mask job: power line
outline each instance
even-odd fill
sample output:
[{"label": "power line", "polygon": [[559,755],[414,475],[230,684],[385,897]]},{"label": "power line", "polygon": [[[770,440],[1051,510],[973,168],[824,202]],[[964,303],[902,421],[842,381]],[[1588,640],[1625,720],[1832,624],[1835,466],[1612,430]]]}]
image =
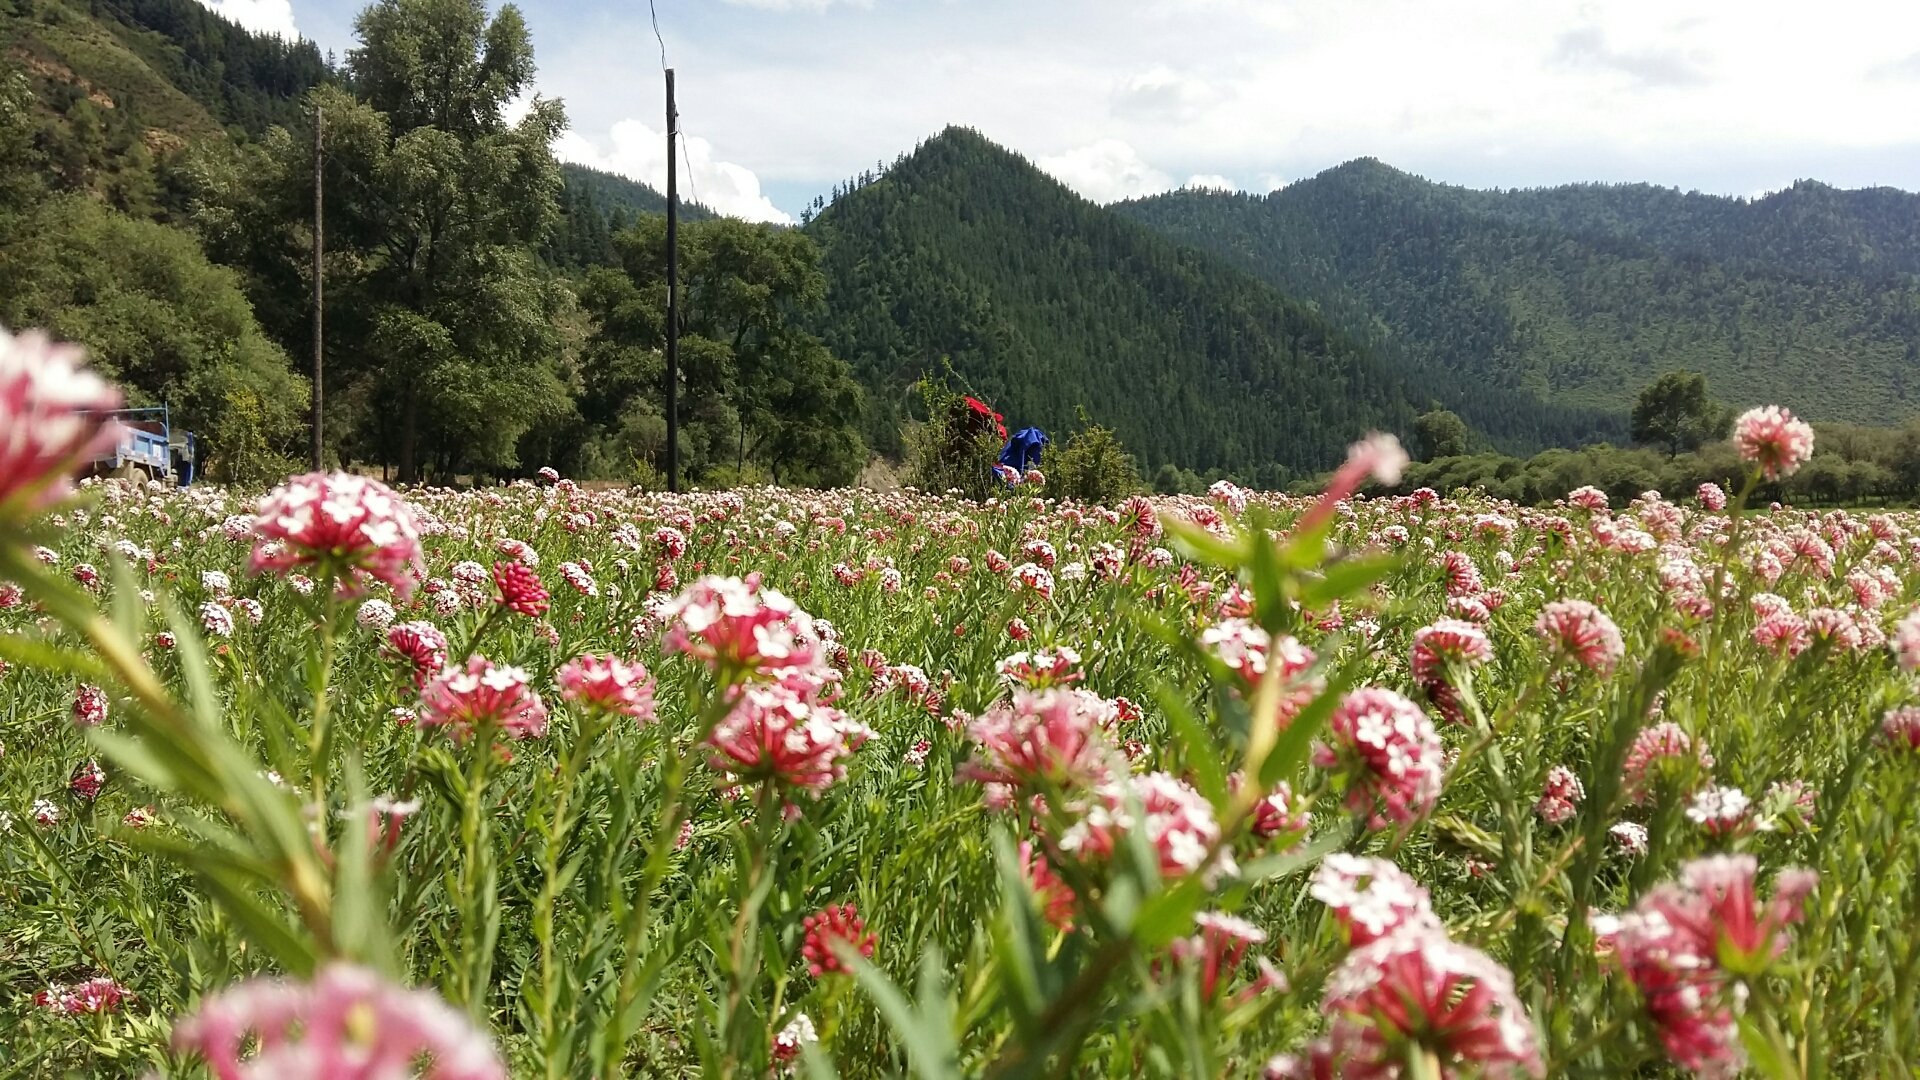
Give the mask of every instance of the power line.
[{"label": "power line", "polygon": [[654,0],[648,0],[652,27],[659,45],[661,64],[663,70],[668,66],[664,41],[659,28],[657,17],[657,12],[654,5]]},{"label": "power line", "polygon": [[[683,123],[678,123],[678,113],[676,108],[676,128],[680,140],[682,152],[687,161],[687,182],[691,202],[698,204],[697,186],[694,181],[692,156],[686,139]],[[661,66],[664,73],[668,68],[667,52],[658,22],[655,0],[648,0],[651,25],[659,47]]]}]

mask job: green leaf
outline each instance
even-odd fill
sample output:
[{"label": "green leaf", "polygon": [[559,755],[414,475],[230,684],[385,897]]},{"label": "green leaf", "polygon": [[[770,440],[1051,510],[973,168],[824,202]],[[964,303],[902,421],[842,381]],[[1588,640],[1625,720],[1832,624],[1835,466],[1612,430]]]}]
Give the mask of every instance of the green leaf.
[{"label": "green leaf", "polygon": [[1326,855],[1343,847],[1351,840],[1352,830],[1350,826],[1337,828],[1280,853],[1259,857],[1242,867],[1241,880],[1249,885],[1291,876],[1316,865]]},{"label": "green leaf", "polygon": [[1155,684],[1153,692],[1156,700],[1169,722],[1170,733],[1176,738],[1181,749],[1181,759],[1193,773],[1197,788],[1217,809],[1224,804],[1227,793],[1226,771],[1223,764],[1227,753],[1217,746],[1199,718],[1185,700],[1168,684],[1163,681]]},{"label": "green leaf", "polygon": [[1366,556],[1337,561],[1326,566],[1319,577],[1307,579],[1301,588],[1300,601],[1303,605],[1318,609],[1335,599],[1344,599],[1359,595],[1376,583],[1402,567],[1404,561],[1394,556]]}]

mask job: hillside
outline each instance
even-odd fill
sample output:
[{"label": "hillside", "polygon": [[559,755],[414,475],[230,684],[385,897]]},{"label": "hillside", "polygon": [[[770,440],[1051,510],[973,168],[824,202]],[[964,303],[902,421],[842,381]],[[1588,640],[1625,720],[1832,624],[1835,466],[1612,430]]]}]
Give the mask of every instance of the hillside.
[{"label": "hillside", "polygon": [[1558,404],[1624,413],[1634,391],[1665,369],[1705,371],[1720,396],[1734,402],[1778,401],[1818,420],[1895,423],[1920,410],[1920,379],[1914,371],[1920,330],[1920,197],[1892,191],[1841,192],[1811,183],[1754,202],[1685,194],[1646,185],[1590,185],[1534,191],[1486,192],[1444,187],[1363,158],[1262,196],[1188,190],[1116,205],[1114,210],[1175,240],[1209,249],[1287,292],[1315,302],[1331,321],[1402,365],[1448,374],[1458,390],[1449,400],[1471,421],[1486,424],[1480,388],[1497,387],[1539,394]]},{"label": "hillside", "polygon": [[885,444],[910,382],[948,358],[971,391],[991,400],[1014,422],[1058,430],[1075,427],[1078,406],[1113,429],[1150,466],[1170,461],[1197,470],[1277,473],[1325,466],[1349,440],[1370,428],[1405,429],[1418,408],[1414,392],[1308,310],[1207,255],[1175,246],[1077,196],[1026,161],[970,131],[949,128],[875,180],[840,196],[806,227],[824,251],[829,313],[823,337],[869,385],[876,441]]},{"label": "hillside", "polygon": [[247,32],[193,0],[0,0],[0,71],[19,71],[39,105],[34,145],[58,187],[90,190],[124,209],[146,210],[155,198],[154,164],[195,140],[219,136],[225,129],[253,135],[290,118],[306,90],[331,75],[316,46],[307,41],[290,42]]}]

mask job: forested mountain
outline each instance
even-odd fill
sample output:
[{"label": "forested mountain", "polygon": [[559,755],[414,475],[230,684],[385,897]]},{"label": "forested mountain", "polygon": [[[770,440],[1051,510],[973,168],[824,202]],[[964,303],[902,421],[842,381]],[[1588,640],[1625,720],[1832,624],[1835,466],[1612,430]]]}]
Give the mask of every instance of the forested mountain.
[{"label": "forested mountain", "polygon": [[1333,322],[1392,360],[1452,376],[1447,403],[1479,426],[1493,428],[1482,394],[1490,386],[1532,392],[1558,404],[1621,412],[1631,391],[1673,368],[1702,371],[1734,403],[1778,401],[1816,419],[1894,424],[1920,408],[1920,197],[1889,190],[1842,192],[1812,182],[1751,202],[1638,185],[1590,185],[1517,192],[1472,191],[1429,182],[1363,158],[1264,196],[1189,190],[1115,205],[1115,210],[1173,239],[1207,248],[1292,294],[1313,301]]},{"label": "forested mountain", "polygon": [[947,359],[971,391],[992,401],[1013,422],[1056,430],[1073,427],[1080,407],[1116,432],[1149,465],[1173,462],[1195,470],[1221,469],[1274,481],[1336,460],[1344,445],[1371,427],[1404,431],[1425,400],[1310,310],[1211,256],[1175,245],[1077,196],[1025,160],[971,131],[951,127],[878,176],[843,193],[805,227],[824,250],[828,309],[822,337],[868,384],[870,437],[884,446],[898,422],[906,386]]},{"label": "forested mountain", "polygon": [[150,214],[162,198],[156,166],[194,141],[217,136],[227,129],[256,136],[272,124],[286,122],[306,90],[331,76],[326,63],[313,43],[251,34],[191,0],[0,0],[0,78],[11,72],[23,77],[37,105],[31,124],[31,149],[57,189],[90,191],[119,209]]},{"label": "forested mountain", "polygon": [[[560,215],[542,252],[554,263],[571,267],[610,266],[620,259],[613,240],[619,232],[631,226],[641,215],[665,215],[666,197],[654,188],[620,175],[572,163],[559,164],[564,189],[560,202]],[[687,222],[710,220],[716,216],[710,209],[680,198],[680,218]]]}]

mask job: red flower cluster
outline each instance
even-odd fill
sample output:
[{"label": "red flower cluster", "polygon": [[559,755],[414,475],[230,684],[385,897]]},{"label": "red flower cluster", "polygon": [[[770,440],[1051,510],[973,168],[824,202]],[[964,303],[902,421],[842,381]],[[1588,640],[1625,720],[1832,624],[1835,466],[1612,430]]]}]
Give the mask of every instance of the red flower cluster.
[{"label": "red flower cluster", "polygon": [[499,594],[499,604],[510,611],[532,618],[538,618],[549,609],[550,596],[535,570],[519,561],[501,561],[494,564],[492,577]]},{"label": "red flower cluster", "polygon": [[34,994],[32,1000],[35,1006],[68,1016],[111,1012],[116,1011],[122,1001],[132,998],[133,994],[110,977],[100,976],[75,984],[50,983],[47,988]]},{"label": "red flower cluster", "polygon": [[1596,927],[1642,995],[1670,1058],[1701,1075],[1729,1076],[1738,1071],[1742,1058],[1738,1029],[1730,1001],[1729,976],[1761,976],[1788,945],[1786,928],[1802,919],[1804,900],[1818,882],[1813,870],[1784,870],[1776,880],[1774,897],[1763,904],[1755,892],[1756,860],[1748,855],[1722,855],[1696,860],[1683,867],[1681,880],[1656,887],[1629,913],[1615,919],[1597,918]]},{"label": "red flower cluster", "polygon": [[875,936],[865,932],[865,924],[858,916],[855,906],[850,904],[832,905],[804,918],[801,954],[807,962],[809,974],[814,977],[851,971],[836,949],[844,948],[870,959],[875,947]]},{"label": "red flower cluster", "polygon": [[1382,827],[1389,821],[1401,825],[1418,819],[1430,811],[1441,793],[1445,769],[1442,743],[1430,719],[1415,704],[1394,691],[1368,687],[1348,693],[1327,722],[1331,741],[1316,745],[1314,762],[1324,768],[1345,768],[1349,775],[1348,806],[1361,811],[1378,803],[1385,816],[1375,815],[1373,827]]}]

